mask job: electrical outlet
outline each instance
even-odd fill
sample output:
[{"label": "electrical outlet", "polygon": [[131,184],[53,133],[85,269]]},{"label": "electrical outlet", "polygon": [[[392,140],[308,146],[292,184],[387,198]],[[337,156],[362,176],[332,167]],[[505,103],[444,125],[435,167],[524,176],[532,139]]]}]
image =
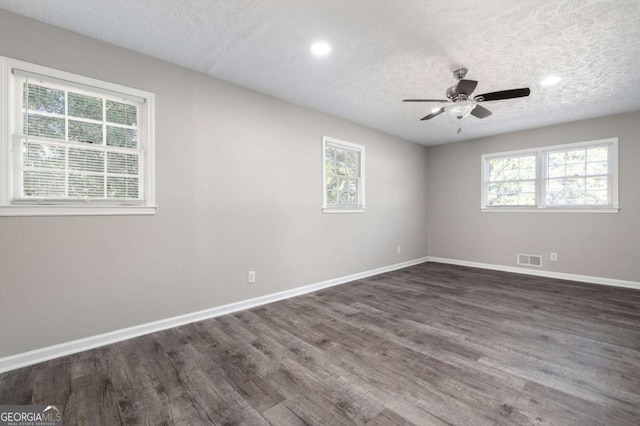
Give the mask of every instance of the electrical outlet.
[{"label": "electrical outlet", "polygon": [[250,283],[255,283],[256,281],[256,275],[255,271],[248,271],[248,278],[247,282]]},{"label": "electrical outlet", "polygon": [[398,245],[396,250],[398,255],[399,254],[401,253],[401,246]]},{"label": "electrical outlet", "polygon": [[558,261],[558,254],[554,252],[551,252],[550,255],[550,260],[553,261]]}]

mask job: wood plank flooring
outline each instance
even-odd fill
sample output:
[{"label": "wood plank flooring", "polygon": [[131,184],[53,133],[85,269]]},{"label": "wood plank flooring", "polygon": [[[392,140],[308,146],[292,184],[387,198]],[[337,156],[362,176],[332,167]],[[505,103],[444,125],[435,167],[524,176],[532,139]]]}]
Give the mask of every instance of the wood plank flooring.
[{"label": "wood plank flooring", "polygon": [[66,424],[221,425],[626,425],[640,425],[640,291],[432,263],[427,263],[242,312],[183,326],[17,370],[0,375],[0,404],[63,404]]}]

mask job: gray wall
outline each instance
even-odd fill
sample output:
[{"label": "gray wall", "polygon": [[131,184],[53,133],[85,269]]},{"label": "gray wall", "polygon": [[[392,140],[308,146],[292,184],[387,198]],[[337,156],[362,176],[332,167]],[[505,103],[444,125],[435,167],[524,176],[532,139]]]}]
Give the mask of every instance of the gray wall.
[{"label": "gray wall", "polygon": [[[427,255],[426,148],[379,132],[214,79],[210,77],[0,10],[0,54],[156,93],[157,169],[157,215],[149,217],[47,217],[0,218],[0,357],[283,290],[409,260]],[[366,214],[321,214],[321,140],[322,134],[366,145]],[[249,269],[257,271],[257,284],[248,286],[245,275]],[[402,254],[396,254],[396,245],[402,245]]]},{"label": "gray wall", "polygon": [[[427,168],[429,233],[429,256],[501,265],[516,266],[516,252],[543,255],[543,266],[546,270],[640,282],[640,112],[625,114],[507,134],[430,148]],[[621,211],[617,214],[555,213],[483,213],[479,211],[481,196],[481,155],[491,153],[568,143],[601,139],[611,137],[619,137],[619,194]],[[549,262],[549,252],[558,252],[559,262]]]}]

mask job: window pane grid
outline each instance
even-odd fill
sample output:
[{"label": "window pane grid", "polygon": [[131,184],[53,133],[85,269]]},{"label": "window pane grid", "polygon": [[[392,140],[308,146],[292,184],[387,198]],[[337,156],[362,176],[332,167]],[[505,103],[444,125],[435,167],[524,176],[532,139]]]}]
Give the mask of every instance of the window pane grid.
[{"label": "window pane grid", "polygon": [[565,206],[609,206],[612,202],[609,187],[609,169],[608,165],[609,147],[606,145],[567,150],[550,151],[546,153],[547,172],[545,204],[550,207]]},{"label": "window pane grid", "polygon": [[140,169],[142,153],[130,154],[115,152],[106,152],[96,149],[91,150],[61,145],[51,145],[29,142],[23,144],[23,188],[22,193],[24,198],[47,199],[55,198],[84,199],[101,199],[105,200],[124,199],[141,200],[140,184],[141,180]]},{"label": "window pane grid", "polygon": [[532,206],[536,204],[536,159],[535,155],[518,156],[494,158],[488,160],[488,180],[485,188],[486,194],[486,204],[489,206]]},{"label": "window pane grid", "polygon": [[93,95],[49,87],[44,83],[32,83],[26,80],[22,83],[23,97],[22,107],[24,124],[22,133],[27,136],[37,136],[59,140],[74,141],[98,145],[108,145],[132,148],[137,148],[138,142],[138,107],[124,102],[113,101],[99,95]]},{"label": "window pane grid", "polygon": [[142,152],[138,141],[139,107],[123,101],[117,101],[98,94],[85,92],[39,81],[33,82],[26,78],[18,82],[23,95],[16,101],[23,124],[15,127],[22,130],[20,149],[22,153],[22,167],[17,169],[16,199],[50,199],[142,200]]}]

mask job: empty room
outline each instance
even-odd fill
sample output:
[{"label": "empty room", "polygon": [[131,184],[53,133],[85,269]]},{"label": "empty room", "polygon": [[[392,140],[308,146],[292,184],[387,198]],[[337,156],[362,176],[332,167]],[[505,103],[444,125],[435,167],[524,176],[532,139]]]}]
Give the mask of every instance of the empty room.
[{"label": "empty room", "polygon": [[640,425],[640,3],[636,0],[337,1],[283,0],[0,0],[0,425],[470,425]]}]

